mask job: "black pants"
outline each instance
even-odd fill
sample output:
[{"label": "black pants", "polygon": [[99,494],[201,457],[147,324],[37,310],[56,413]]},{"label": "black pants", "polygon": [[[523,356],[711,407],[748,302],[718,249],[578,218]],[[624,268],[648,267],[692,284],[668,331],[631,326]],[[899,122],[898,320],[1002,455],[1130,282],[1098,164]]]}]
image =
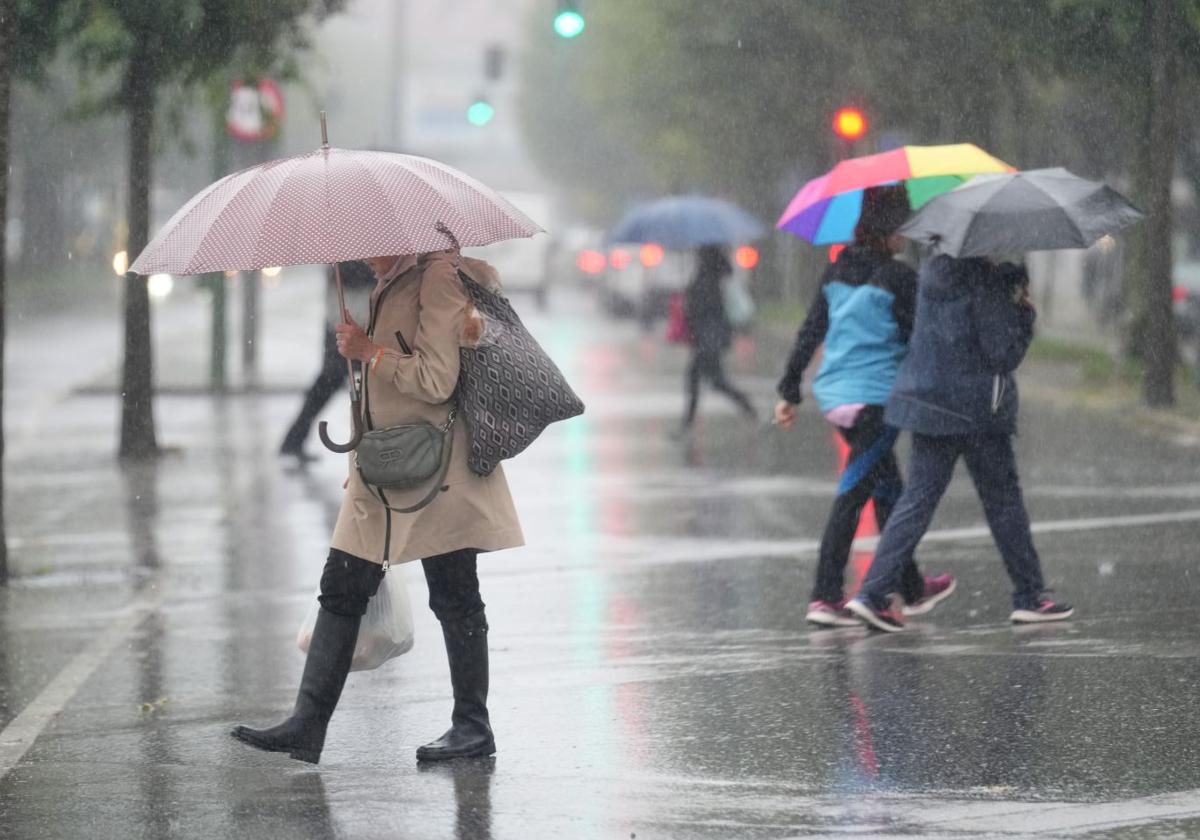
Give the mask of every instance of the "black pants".
[{"label": "black pants", "polygon": [[754,409],[747,396],[730,384],[724,371],[721,350],[711,347],[695,346],[693,350],[686,376],[687,396],[687,407],[684,422],[684,426],[690,426],[694,421],[698,406],[701,381],[706,378],[714,389],[726,395],[738,405],[745,414],[754,415]]},{"label": "black pants", "polygon": [[347,380],[347,369],[346,360],[337,352],[335,331],[327,327],[325,335],[322,367],[316,378],[306,393],[299,413],[285,437],[281,450],[286,453],[296,453],[300,451],[316,418],[334,394]]},{"label": "black pants", "polygon": [[[845,570],[860,517],[868,499],[874,499],[876,518],[881,532],[904,487],[893,450],[898,431],[883,423],[884,406],[870,404],[860,411],[852,428],[837,430],[850,447],[850,452],[822,538],[812,599],[836,603],[842,601]],[[911,603],[923,596],[924,581],[911,555],[900,567],[899,592],[906,602]]]},{"label": "black pants", "polygon": [[1019,483],[1011,436],[1003,434],[938,437],[914,434],[909,481],[881,537],[879,547],[859,596],[875,609],[885,609],[888,593],[895,591],[898,573],[928,529],[936,508],[950,481],[958,458],[963,458],[983,505],[985,516],[1014,588],[1013,605],[1017,609],[1034,608],[1044,587],[1039,558],[1033,544],[1028,516]]}]

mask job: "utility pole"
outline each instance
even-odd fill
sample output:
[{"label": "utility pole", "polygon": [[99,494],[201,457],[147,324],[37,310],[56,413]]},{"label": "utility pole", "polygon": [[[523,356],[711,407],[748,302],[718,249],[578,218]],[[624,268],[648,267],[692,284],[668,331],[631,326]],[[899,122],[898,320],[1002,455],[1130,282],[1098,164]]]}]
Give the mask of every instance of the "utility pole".
[{"label": "utility pole", "polygon": [[7,199],[9,155],[9,121],[13,66],[13,46],[16,40],[16,3],[12,0],[0,0],[0,164],[3,168],[0,172],[0,586],[6,585],[8,577],[8,564],[5,522],[3,511],[4,442],[3,425],[3,383],[5,328],[6,244]]},{"label": "utility pole", "polygon": [[408,35],[404,26],[404,11],[407,4],[402,2],[391,3],[392,42],[394,46],[390,51],[391,63],[391,93],[388,112],[390,119],[390,144],[393,151],[404,152],[403,144],[406,138],[404,128],[406,92],[405,87],[404,59],[407,52],[404,43]]},{"label": "utility pole", "polygon": [[[217,271],[207,274],[204,279],[212,294],[211,319],[210,388],[213,393],[223,393],[226,388],[227,325],[226,282],[224,272]],[[226,123],[227,88],[223,87],[215,99],[213,133],[213,180],[223,177],[229,170],[230,155],[229,140]]]}]

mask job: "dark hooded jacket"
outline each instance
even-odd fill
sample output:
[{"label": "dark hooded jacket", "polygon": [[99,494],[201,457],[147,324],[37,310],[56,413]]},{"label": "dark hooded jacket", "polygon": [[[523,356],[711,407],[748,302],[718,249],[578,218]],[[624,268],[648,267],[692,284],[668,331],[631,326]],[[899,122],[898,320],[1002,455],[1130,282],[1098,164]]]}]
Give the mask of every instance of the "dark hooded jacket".
[{"label": "dark hooded jacket", "polygon": [[997,266],[984,259],[938,256],[927,262],[920,272],[915,322],[908,353],[900,368],[885,416],[887,424],[923,434],[937,436],[996,433],[1013,434],[1016,430],[1018,398],[1013,372],[1019,366],[1032,339],[1035,314],[1031,308],[1016,302],[1020,289],[1028,280],[1023,268],[1009,263]]},{"label": "dark hooded jacket", "polygon": [[685,313],[693,347],[702,352],[723,352],[732,343],[733,329],[725,309],[722,285],[726,277],[732,273],[732,267],[722,251],[712,246],[699,248],[697,271],[685,292]]}]

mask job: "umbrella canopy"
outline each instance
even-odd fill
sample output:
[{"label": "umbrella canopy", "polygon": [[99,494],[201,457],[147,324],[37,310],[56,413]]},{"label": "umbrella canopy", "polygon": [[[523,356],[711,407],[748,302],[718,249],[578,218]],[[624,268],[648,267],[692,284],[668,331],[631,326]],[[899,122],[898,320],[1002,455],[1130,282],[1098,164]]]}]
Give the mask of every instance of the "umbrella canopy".
[{"label": "umbrella canopy", "polygon": [[935,146],[906,146],[883,153],[841,161],[826,174],[810,181],[796,194],[775,226],[820,245],[851,241],[861,212],[864,189],[898,183],[905,184],[912,209],[919,209],[933,197],[956,187],[977,174],[1011,172],[1014,168],[971,143]]},{"label": "umbrella canopy", "polygon": [[727,201],[699,196],[672,196],[639,205],[627,213],[607,236],[609,242],[656,243],[668,248],[685,249],[706,245],[741,244],[760,238],[765,232],[763,225],[740,207]]},{"label": "umbrella canopy", "polygon": [[938,252],[956,256],[992,256],[1040,250],[1087,247],[1104,235],[1113,233],[1145,217],[1126,198],[1103,183],[1083,179],[1060,167],[999,175],[980,176],[954,190],[936,197],[898,230],[902,235],[932,245]]},{"label": "umbrella canopy", "polygon": [[352,150],[324,146],[317,151],[252,167],[225,177],[196,194],[167,223],[132,264],[130,271],[144,275],[158,272],[193,274],[222,270],[247,270],[275,266],[338,262],[368,257],[420,253],[444,249],[454,244],[441,225],[465,248],[534,235],[542,229],[498,193],[451,167],[426,158],[385,152]]}]

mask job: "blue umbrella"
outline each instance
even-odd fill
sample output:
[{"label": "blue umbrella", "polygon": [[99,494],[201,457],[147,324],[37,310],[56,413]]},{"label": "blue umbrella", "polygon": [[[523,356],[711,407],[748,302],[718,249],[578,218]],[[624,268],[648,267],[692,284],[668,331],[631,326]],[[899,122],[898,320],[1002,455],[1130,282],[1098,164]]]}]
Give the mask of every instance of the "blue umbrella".
[{"label": "blue umbrella", "polygon": [[627,213],[608,235],[609,242],[647,243],[654,242],[671,249],[686,249],[707,245],[740,244],[760,238],[765,232],[764,226],[738,206],[727,201],[699,196],[672,196],[639,205]]}]

